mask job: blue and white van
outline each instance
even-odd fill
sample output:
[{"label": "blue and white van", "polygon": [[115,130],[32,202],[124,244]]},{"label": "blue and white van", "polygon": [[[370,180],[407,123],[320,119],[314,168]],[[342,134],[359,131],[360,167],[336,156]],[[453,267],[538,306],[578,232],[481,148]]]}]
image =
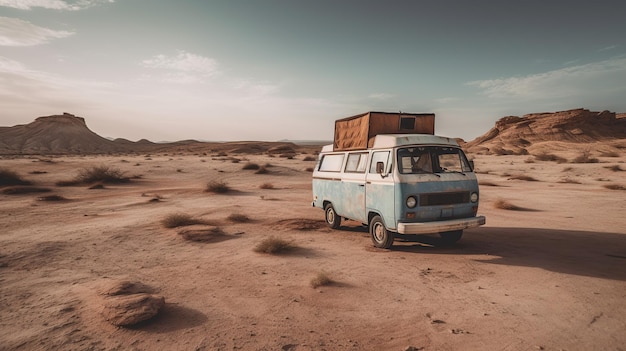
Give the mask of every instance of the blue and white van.
[{"label": "blue and white van", "polygon": [[485,225],[485,216],[477,216],[479,197],[479,187],[472,165],[455,139],[426,134],[385,134],[375,136],[372,147],[359,150],[333,151],[333,145],[327,145],[323,147],[314,170],[312,184],[314,206],[325,210],[325,222],[333,229],[339,228],[342,218],[358,221],[369,226],[369,232],[374,245],[380,248],[391,248],[394,238],[402,235],[438,233],[445,242],[454,243],[460,239],[464,229]]}]

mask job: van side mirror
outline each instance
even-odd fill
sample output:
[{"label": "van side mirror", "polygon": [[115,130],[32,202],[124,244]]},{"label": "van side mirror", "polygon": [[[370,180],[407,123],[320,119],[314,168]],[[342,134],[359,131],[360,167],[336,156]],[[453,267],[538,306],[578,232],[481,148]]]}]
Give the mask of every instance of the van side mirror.
[{"label": "van side mirror", "polygon": [[376,163],[376,173],[383,175],[383,174],[385,170],[384,168],[385,168],[384,162],[380,162],[380,161]]}]

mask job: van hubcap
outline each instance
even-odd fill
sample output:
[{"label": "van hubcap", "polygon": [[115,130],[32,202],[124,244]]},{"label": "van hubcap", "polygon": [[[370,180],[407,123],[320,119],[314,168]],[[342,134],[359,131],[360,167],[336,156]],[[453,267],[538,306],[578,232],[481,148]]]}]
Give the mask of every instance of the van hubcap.
[{"label": "van hubcap", "polygon": [[384,240],[384,229],[382,225],[383,224],[377,223],[374,227],[374,232],[373,230],[375,240],[378,242],[380,242]]},{"label": "van hubcap", "polygon": [[327,214],[326,218],[328,223],[334,223],[335,217],[334,211],[331,209],[330,208],[327,212]]}]

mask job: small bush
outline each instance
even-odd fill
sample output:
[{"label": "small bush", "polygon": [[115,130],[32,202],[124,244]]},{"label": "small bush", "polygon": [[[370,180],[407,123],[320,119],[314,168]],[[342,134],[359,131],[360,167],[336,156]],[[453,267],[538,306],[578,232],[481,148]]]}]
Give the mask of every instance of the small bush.
[{"label": "small bush", "polygon": [[205,192],[220,193],[226,193],[232,190],[224,181],[217,181],[213,180],[215,181],[210,181],[207,185]]},{"label": "small bush", "polygon": [[316,158],[312,156],[308,156],[304,157],[303,161],[316,161]]},{"label": "small bush", "polygon": [[613,165],[611,166],[607,166],[603,168],[605,168],[615,172],[621,171],[625,171],[619,166],[621,165]]},{"label": "small bush", "polygon": [[509,178],[511,180],[515,180],[532,181],[538,181],[538,180],[530,176],[526,175],[514,175]]},{"label": "small bush", "polygon": [[230,215],[227,218],[229,221],[239,223],[246,223],[251,221],[251,220],[247,215],[243,214],[240,214],[234,213]]},{"label": "small bush", "polygon": [[188,226],[198,224],[206,224],[205,220],[198,219],[186,214],[178,213],[169,215],[161,221],[162,225],[167,228],[174,228],[184,226]]},{"label": "small bush", "polygon": [[282,239],[271,236],[265,239],[255,246],[254,251],[259,253],[274,254],[279,254],[288,252],[293,250],[297,247],[289,242]]},{"label": "small bush", "polygon": [[11,186],[13,187],[2,188],[2,193],[6,195],[17,195],[21,194],[36,193],[49,192],[52,190],[49,188],[38,187],[24,186]]},{"label": "small bush", "polygon": [[573,160],[573,163],[597,163],[600,161],[596,158],[591,157],[591,154],[589,150],[583,152]]},{"label": "small bush", "polygon": [[265,174],[269,173],[269,169],[268,171],[267,168],[266,168],[262,166],[263,167],[260,167],[256,172],[255,170],[255,174]]},{"label": "small bush", "polygon": [[260,185],[259,188],[264,189],[274,189],[274,185],[270,183],[264,183]]},{"label": "small bush", "polygon": [[37,198],[37,201],[48,201],[52,202],[57,201],[63,201],[68,200],[64,197],[59,195],[48,195],[46,196],[42,196]]},{"label": "small bush", "polygon": [[242,169],[247,170],[257,170],[261,167],[258,164],[254,163],[246,163],[242,168]]},{"label": "small bush", "polygon": [[323,271],[320,271],[315,277],[311,279],[310,284],[312,288],[316,288],[322,286],[326,286],[331,285],[336,282],[329,276],[329,274]]},{"label": "small bush", "polygon": [[11,170],[2,168],[0,168],[0,186],[24,185],[29,185],[32,183],[29,181],[25,180],[15,172]]},{"label": "small bush", "polygon": [[626,190],[626,187],[623,186],[618,184],[605,184],[604,187],[611,190]]},{"label": "small bush", "polygon": [[314,168],[312,167],[307,167],[305,170],[308,172],[313,172],[314,170]]},{"label": "small bush", "polygon": [[497,199],[494,203],[494,207],[500,209],[518,211],[522,211],[526,209],[521,207],[520,207],[509,202],[503,199]]},{"label": "small bush", "polygon": [[96,166],[89,168],[80,169],[77,176],[72,180],[56,182],[56,185],[61,186],[72,186],[82,184],[102,183],[113,184],[125,183],[130,182],[130,178],[123,175],[125,174],[121,170],[104,165],[100,166]]}]

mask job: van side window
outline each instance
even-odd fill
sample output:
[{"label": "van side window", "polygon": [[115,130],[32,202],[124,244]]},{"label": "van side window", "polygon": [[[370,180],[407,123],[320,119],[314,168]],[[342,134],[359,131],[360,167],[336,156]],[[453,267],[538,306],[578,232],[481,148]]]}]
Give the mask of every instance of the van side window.
[{"label": "van side window", "polygon": [[342,164],[343,164],[344,154],[330,154],[328,155],[324,155],[320,163],[319,171],[334,172],[340,172]]},{"label": "van side window", "polygon": [[383,162],[385,166],[384,167],[384,168],[387,172],[388,168],[388,160],[390,152],[388,151],[381,151],[377,152],[372,153],[372,161],[371,161],[369,173],[376,174],[376,166],[377,162]]},{"label": "van side window", "polygon": [[366,169],[367,159],[368,153],[352,153],[348,155],[346,165],[345,172],[364,173]]}]

